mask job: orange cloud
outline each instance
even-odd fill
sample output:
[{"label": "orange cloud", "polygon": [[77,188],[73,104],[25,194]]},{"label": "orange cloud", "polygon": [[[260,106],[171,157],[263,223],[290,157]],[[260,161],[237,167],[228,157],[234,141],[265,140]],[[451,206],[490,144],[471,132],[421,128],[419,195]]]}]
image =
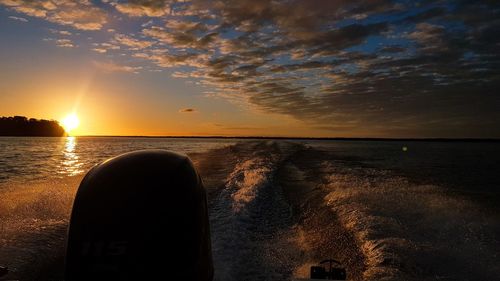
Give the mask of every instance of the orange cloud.
[{"label": "orange cloud", "polygon": [[94,65],[99,69],[103,70],[103,71],[108,73],[115,72],[120,72],[139,73],[137,72],[143,68],[141,67],[134,67],[130,66],[122,65],[112,62],[103,62],[93,61]]},{"label": "orange cloud", "polygon": [[101,9],[95,6],[89,1],[65,0],[54,1],[44,0],[39,1],[21,0],[0,0],[0,4],[7,6],[16,11],[30,16],[42,18],[59,24],[72,26],[77,29],[86,30],[100,30],[107,21],[107,14]]}]

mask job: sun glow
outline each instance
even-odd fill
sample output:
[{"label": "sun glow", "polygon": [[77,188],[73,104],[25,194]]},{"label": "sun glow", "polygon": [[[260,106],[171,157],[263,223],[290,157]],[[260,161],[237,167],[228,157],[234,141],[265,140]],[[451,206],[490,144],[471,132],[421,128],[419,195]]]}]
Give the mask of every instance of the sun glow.
[{"label": "sun glow", "polygon": [[76,114],[74,113],[67,115],[62,121],[62,125],[67,133],[69,133],[73,130],[77,128],[80,122]]}]

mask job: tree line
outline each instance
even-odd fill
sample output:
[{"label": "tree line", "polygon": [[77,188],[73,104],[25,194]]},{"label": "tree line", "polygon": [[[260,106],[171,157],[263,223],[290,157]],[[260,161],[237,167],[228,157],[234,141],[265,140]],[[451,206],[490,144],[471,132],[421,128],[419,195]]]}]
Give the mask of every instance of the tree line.
[{"label": "tree line", "polygon": [[63,136],[66,134],[65,131],[57,121],[53,120],[49,120],[29,118],[22,116],[15,116],[13,117],[0,117],[0,136]]}]

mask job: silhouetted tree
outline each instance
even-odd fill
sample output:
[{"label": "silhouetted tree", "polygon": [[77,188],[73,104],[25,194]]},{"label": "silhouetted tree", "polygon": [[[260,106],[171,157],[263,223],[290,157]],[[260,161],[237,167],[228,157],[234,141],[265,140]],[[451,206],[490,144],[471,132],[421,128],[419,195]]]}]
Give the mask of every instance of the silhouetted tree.
[{"label": "silhouetted tree", "polygon": [[0,136],[64,136],[65,132],[58,122],[54,120],[40,120],[32,118],[29,119],[23,116],[16,116],[12,117],[0,117]]}]

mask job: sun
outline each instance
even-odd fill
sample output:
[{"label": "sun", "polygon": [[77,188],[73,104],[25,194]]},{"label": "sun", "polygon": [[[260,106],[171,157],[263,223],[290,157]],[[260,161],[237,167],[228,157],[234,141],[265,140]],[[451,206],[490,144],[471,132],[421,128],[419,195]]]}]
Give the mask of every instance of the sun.
[{"label": "sun", "polygon": [[76,114],[74,113],[68,115],[62,120],[62,124],[66,132],[69,133],[73,130],[77,128],[80,122]]}]

